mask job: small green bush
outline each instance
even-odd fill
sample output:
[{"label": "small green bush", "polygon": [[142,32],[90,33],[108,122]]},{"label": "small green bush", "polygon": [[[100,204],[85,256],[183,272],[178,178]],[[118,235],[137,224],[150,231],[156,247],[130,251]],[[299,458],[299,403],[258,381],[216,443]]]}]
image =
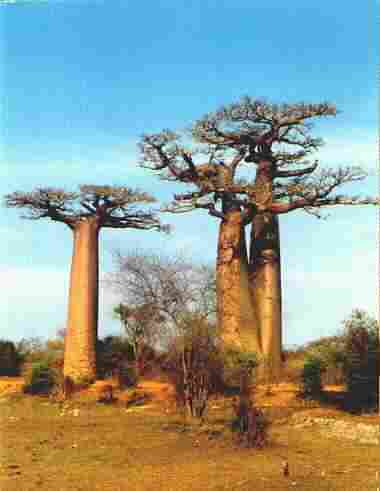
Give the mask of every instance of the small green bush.
[{"label": "small green bush", "polygon": [[321,359],[314,357],[309,357],[305,360],[301,375],[302,385],[302,392],[304,397],[313,398],[320,398],[322,391],[322,374],[325,369],[324,365]]},{"label": "small green bush", "polygon": [[120,366],[127,361],[134,361],[133,349],[129,342],[118,336],[107,336],[102,340],[98,340],[97,345],[97,374],[98,378],[106,378],[115,374]]},{"label": "small green bush", "polygon": [[352,352],[347,354],[347,358],[345,368],[345,373],[347,392],[346,403],[347,409],[356,412],[370,409],[376,406],[378,395],[378,377],[379,373],[378,364],[379,356],[378,351],[367,352],[363,358],[358,353]]},{"label": "small green bush", "polygon": [[0,376],[15,376],[19,375],[22,358],[21,354],[17,350],[13,342],[4,340],[0,340]]},{"label": "small green bush", "polygon": [[223,380],[226,389],[234,391],[240,389],[242,372],[249,377],[249,382],[253,383],[255,374],[255,370],[259,364],[258,358],[255,352],[246,352],[233,349],[225,349],[222,354],[223,372]]},{"label": "small green bush", "polygon": [[53,388],[56,384],[57,375],[56,371],[52,368],[46,360],[45,361],[35,362],[31,366],[25,376],[25,381],[24,392],[31,394],[46,394],[50,393]]},{"label": "small green bush", "polygon": [[350,325],[346,337],[346,349],[344,369],[347,392],[346,404],[348,409],[354,412],[358,412],[363,410],[367,410],[376,406],[378,395],[378,384],[379,368],[378,363],[379,355],[378,340],[364,322],[358,322],[354,325]]}]

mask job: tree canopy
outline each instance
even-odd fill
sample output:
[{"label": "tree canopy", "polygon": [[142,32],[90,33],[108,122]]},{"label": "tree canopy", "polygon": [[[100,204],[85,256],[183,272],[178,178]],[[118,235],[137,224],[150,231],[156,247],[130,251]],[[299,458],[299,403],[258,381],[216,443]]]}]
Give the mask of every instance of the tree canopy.
[{"label": "tree canopy", "polygon": [[68,192],[59,188],[38,188],[31,192],[15,192],[5,196],[5,205],[9,207],[22,208],[26,210],[22,218],[33,219],[49,218],[54,221],[62,222],[73,228],[80,221],[94,217],[98,220],[101,227],[119,228],[156,229],[165,230],[165,226],[161,225],[156,213],[152,210],[143,211],[137,208],[142,204],[150,204],[156,202],[155,198],[147,193],[125,187],[82,185],[77,192]]},{"label": "tree canopy", "polygon": [[[336,107],[330,103],[314,104],[270,104],[263,100],[246,97],[237,102],[224,107],[194,122],[189,129],[177,133],[167,130],[154,134],[144,135],[140,144],[142,166],[158,173],[161,178],[189,184],[194,188],[188,193],[175,195],[173,203],[166,209],[173,212],[184,212],[199,208],[206,208],[211,215],[223,218],[224,211],[217,208],[216,204],[221,197],[228,198],[246,210],[280,214],[299,209],[320,216],[318,209],[324,206],[378,204],[378,200],[370,197],[344,195],[336,191],[345,184],[363,180],[367,175],[361,167],[341,165],[335,168],[320,168],[319,161],[310,162],[310,155],[323,145],[323,139],[312,137],[313,119],[337,115]],[[252,164],[256,164],[256,173],[252,174]],[[250,175],[239,175],[240,169]]]}]

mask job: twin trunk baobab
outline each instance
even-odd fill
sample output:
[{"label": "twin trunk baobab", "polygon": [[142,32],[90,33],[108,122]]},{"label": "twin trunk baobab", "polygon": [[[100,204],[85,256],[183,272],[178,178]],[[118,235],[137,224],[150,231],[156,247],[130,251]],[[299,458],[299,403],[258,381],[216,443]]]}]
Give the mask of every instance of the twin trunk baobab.
[{"label": "twin trunk baobab", "polygon": [[150,195],[126,187],[92,186],[80,186],[80,191],[76,193],[69,193],[59,189],[41,189],[28,193],[15,192],[5,197],[6,206],[26,209],[25,218],[36,219],[46,218],[66,224],[73,233],[74,243],[70,277],[68,316],[65,343],[64,366],[64,375],[75,381],[85,380],[92,381],[96,378],[96,353],[98,310],[99,231],[103,228],[131,228],[145,230],[154,229],[159,230],[163,228],[158,219],[152,211],[140,211],[136,205],[151,203],[155,201]]},{"label": "twin trunk baobab", "polygon": [[[225,343],[256,353],[265,359],[274,375],[281,370],[281,286],[279,224],[277,215],[299,209],[318,216],[320,207],[339,205],[376,204],[378,200],[352,198],[336,194],[336,190],[344,184],[363,179],[366,174],[358,167],[349,167],[318,170],[318,162],[311,164],[307,157],[322,145],[322,140],[311,136],[310,119],[336,115],[336,108],[330,104],[271,104],[246,97],[239,102],[225,107],[195,122],[191,129],[194,145],[182,145],[181,135],[168,131],[144,136],[140,146],[142,151],[142,166],[160,173],[161,178],[190,184],[197,189],[177,196],[166,211],[181,213],[200,208],[221,220],[218,240],[217,275],[218,323]],[[251,224],[250,256],[248,260],[244,228]]]}]

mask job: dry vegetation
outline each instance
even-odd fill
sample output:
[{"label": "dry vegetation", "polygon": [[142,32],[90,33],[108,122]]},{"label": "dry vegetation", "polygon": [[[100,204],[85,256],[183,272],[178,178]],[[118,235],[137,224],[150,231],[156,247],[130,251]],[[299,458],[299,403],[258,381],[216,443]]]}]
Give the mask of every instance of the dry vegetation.
[{"label": "dry vegetation", "polygon": [[[255,395],[255,402],[269,412],[273,421],[269,446],[260,450],[239,447],[229,425],[233,417],[231,396],[210,400],[206,423],[202,425],[187,422],[175,411],[173,387],[163,380],[142,380],[138,387],[122,391],[114,387],[115,403],[110,405],[95,403],[105,384],[114,384],[112,380],[98,382],[88,390],[74,395],[70,401],[57,402],[45,397],[29,396],[19,393],[23,380],[2,378],[0,385],[1,445],[1,489],[8,490],[140,490],[254,490],[266,489],[339,490],[377,490],[376,473],[380,471],[380,452],[377,446],[324,438],[317,428],[297,428],[290,424],[289,416],[297,410],[306,414],[325,415],[354,420],[379,421],[375,416],[351,416],[334,406],[334,397],[326,404],[305,403],[297,395],[297,387],[292,383],[283,383],[272,387],[269,395],[266,386],[259,387]],[[288,460],[290,475],[284,478],[282,468],[283,460]],[[328,394],[335,395],[340,388],[329,387]]]}]

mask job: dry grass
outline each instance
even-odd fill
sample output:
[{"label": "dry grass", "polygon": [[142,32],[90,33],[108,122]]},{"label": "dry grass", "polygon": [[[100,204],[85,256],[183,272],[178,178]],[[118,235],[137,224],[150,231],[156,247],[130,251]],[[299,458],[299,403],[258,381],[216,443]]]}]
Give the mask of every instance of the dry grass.
[{"label": "dry grass", "polygon": [[[313,490],[375,490],[380,486],[380,448],[324,438],[316,428],[294,428],[283,422],[272,426],[270,446],[262,451],[237,447],[228,427],[232,417],[231,400],[227,398],[211,400],[206,426],[187,424],[176,414],[164,412],[172,396],[172,389],[168,384],[147,380],[137,389],[114,394],[120,399],[116,405],[95,404],[96,389],[77,395],[69,403],[55,403],[43,398],[8,393],[0,398],[0,418],[1,422],[0,489],[21,491],[34,490],[129,490],[133,491],[210,490],[283,490],[290,489]],[[279,418],[297,410],[341,416],[345,413],[331,407],[302,408],[302,403],[296,396],[296,388],[289,384],[273,387],[273,396],[258,393],[255,400],[277,411]],[[126,408],[128,400],[143,394],[150,395],[147,404]],[[282,459],[289,459],[290,475],[287,479],[282,474]],[[376,484],[376,472],[379,472],[379,480]]]},{"label": "dry grass", "polygon": [[13,393],[17,393],[21,391],[24,384],[24,379],[21,377],[0,377],[0,395],[4,395]]}]

